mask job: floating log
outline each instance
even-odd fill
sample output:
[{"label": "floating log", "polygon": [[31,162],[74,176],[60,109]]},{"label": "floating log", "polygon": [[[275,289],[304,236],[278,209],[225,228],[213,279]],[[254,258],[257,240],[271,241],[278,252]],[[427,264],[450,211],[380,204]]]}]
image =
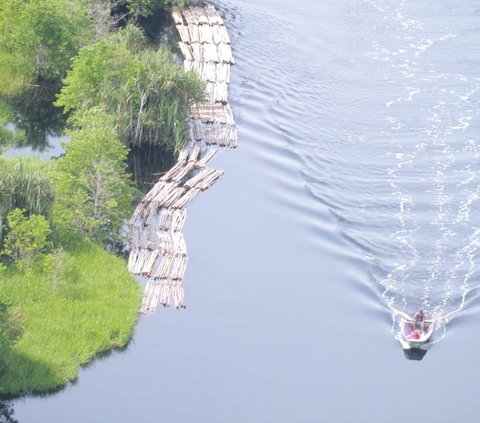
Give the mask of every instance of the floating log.
[{"label": "floating log", "polygon": [[[189,41],[192,43],[200,43],[201,40],[200,39],[199,26],[197,25],[189,25],[188,27]],[[187,42],[185,39],[184,42]]]},{"label": "floating log", "polygon": [[205,11],[203,7],[191,7],[191,9],[195,14],[200,25],[209,25],[209,20],[205,13]]},{"label": "floating log", "polygon": [[198,27],[199,35],[199,41],[203,44],[208,43],[206,44],[210,44],[214,42],[214,38],[212,28],[208,25],[201,25]]},{"label": "floating log", "polygon": [[182,12],[176,11],[172,11],[172,17],[174,22],[176,26],[184,24],[183,17],[181,13]]},{"label": "floating log", "polygon": [[210,160],[214,157],[218,150],[216,149],[210,149],[207,154],[198,161],[197,160],[196,167],[203,167],[207,165]]},{"label": "floating log", "polygon": [[228,33],[219,14],[212,5],[187,7],[181,12],[171,12],[181,40],[179,47],[184,57],[184,70],[196,72],[206,83],[208,101],[190,106],[189,133],[189,141],[181,150],[177,162],[169,171],[165,173],[137,206],[129,222],[131,233],[131,248],[128,264],[129,270],[136,274],[142,274],[148,278],[142,301],[141,312],[150,313],[155,311],[159,303],[165,306],[174,305],[178,308],[185,308],[184,290],[182,284],[188,260],[186,245],[182,232],[186,217],[186,206],[200,192],[209,188],[224,175],[224,171],[208,168],[207,165],[218,150],[213,148],[208,150],[207,145],[215,145],[233,147],[237,145],[237,134],[233,113],[227,101],[227,92],[230,79],[230,65],[234,62]]},{"label": "floating log", "polygon": [[218,25],[215,27],[216,33],[217,31],[217,36],[221,41],[216,44],[226,44],[230,45],[231,43],[229,35],[227,30],[225,26],[223,25]]},{"label": "floating log", "polygon": [[190,165],[192,162],[193,164],[197,161],[199,153],[200,153],[201,149],[201,143],[195,143],[193,147],[188,160]]},{"label": "floating log", "polygon": [[211,25],[223,25],[223,21],[222,19],[216,10],[212,5],[209,4],[205,6],[204,11],[204,12],[207,17],[210,24]]},{"label": "floating log", "polygon": [[192,40],[190,36],[189,29],[190,28],[186,25],[181,24],[177,24],[176,27],[182,41],[186,44],[190,43]]}]

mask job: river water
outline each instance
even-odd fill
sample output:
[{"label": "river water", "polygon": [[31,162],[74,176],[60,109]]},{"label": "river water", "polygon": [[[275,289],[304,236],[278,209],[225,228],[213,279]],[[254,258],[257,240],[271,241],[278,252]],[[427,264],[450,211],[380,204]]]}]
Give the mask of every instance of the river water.
[{"label": "river water", "polygon": [[[50,397],[15,400],[12,405],[19,423],[150,422],[186,423],[399,422],[412,418],[427,422],[478,421],[479,341],[475,334],[479,324],[480,146],[479,129],[480,71],[479,2],[463,0],[410,1],[402,0],[263,0],[224,0],[219,4],[231,33],[236,62],[229,94],[237,119],[240,148],[218,154],[212,165],[227,171],[225,177],[210,190],[197,197],[188,210],[185,236],[191,258],[185,280],[187,307],[186,311],[160,310],[154,315],[141,317],[129,349],[111,355],[82,370],[77,383]],[[397,339],[401,322],[394,310],[411,313],[420,306],[437,318],[432,347],[422,361],[406,360]]]}]

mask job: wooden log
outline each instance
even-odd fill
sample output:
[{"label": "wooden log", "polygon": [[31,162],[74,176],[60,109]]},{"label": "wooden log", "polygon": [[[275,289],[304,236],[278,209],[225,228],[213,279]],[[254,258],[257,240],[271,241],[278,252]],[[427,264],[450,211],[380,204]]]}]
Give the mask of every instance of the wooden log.
[{"label": "wooden log", "polygon": [[160,266],[159,267],[159,268],[154,276],[155,278],[160,279],[166,279],[169,275],[172,262],[173,258],[170,254],[168,254],[164,256]]},{"label": "wooden log", "polygon": [[165,197],[163,201],[165,205],[165,207],[172,207],[173,204],[184,194],[185,190],[183,187],[177,187],[169,193],[169,195]]},{"label": "wooden log", "polygon": [[182,15],[179,11],[175,11],[175,9],[172,13],[173,20],[176,26],[177,25],[183,25],[184,23]]},{"label": "wooden log", "polygon": [[185,182],[184,187],[188,189],[194,188],[196,185],[210,175],[210,174],[213,170],[208,168],[201,171],[187,181]]},{"label": "wooden log", "polygon": [[199,33],[199,41],[203,44],[207,43],[208,44],[212,44],[213,42],[213,33],[211,28],[209,24],[205,25],[201,25],[198,27]]},{"label": "wooden log", "polygon": [[202,167],[206,166],[213,157],[214,157],[218,150],[213,148],[209,150],[206,155],[201,158],[196,164],[196,167]]},{"label": "wooden log", "polygon": [[151,274],[158,256],[159,252],[158,250],[155,250],[150,253],[150,256],[143,267],[142,272],[144,275],[151,276]]},{"label": "wooden log", "polygon": [[189,160],[189,162],[185,165],[183,167],[175,176],[175,181],[177,187],[180,184],[182,179],[189,174],[194,167],[195,163],[194,164],[194,160]]},{"label": "wooden log", "polygon": [[170,254],[177,255],[187,255],[187,252],[185,240],[182,232],[172,232],[171,235],[172,242],[172,246]]},{"label": "wooden log", "polygon": [[181,51],[183,55],[185,60],[190,61],[196,60],[195,53],[194,55],[193,45],[184,43],[185,42],[179,42],[178,44]]},{"label": "wooden log", "polygon": [[[219,55],[219,51],[218,47],[214,44],[204,44],[203,47],[204,52],[203,55],[205,62],[212,62],[217,63],[221,61],[221,57]],[[222,51],[223,53],[223,48]]]},{"label": "wooden log", "polygon": [[204,50],[202,45],[198,43],[193,43],[189,45],[190,54],[191,52],[190,60],[194,60],[198,62],[203,62],[204,60]]},{"label": "wooden log", "polygon": [[188,261],[188,257],[187,256],[183,256],[183,259],[180,264],[173,276],[173,279],[182,280],[185,274]]},{"label": "wooden log", "polygon": [[205,81],[214,82],[216,81],[216,74],[215,65],[214,63],[206,62],[203,66],[200,75],[201,79]]},{"label": "wooden log", "polygon": [[191,15],[189,8],[184,8],[181,13],[182,13],[183,18],[187,25],[193,24],[192,23],[190,15]]},{"label": "wooden log", "polygon": [[[159,181],[149,192],[137,207],[129,222],[132,246],[128,262],[128,268],[152,278],[147,281],[141,308],[141,312],[150,312],[155,310],[159,303],[167,306],[173,304],[178,308],[185,307],[183,287],[181,283],[185,273],[188,257],[184,238],[182,232],[186,217],[185,206],[202,190],[207,189],[223,176],[224,171],[206,168],[207,164],[216,153],[217,149],[211,149],[201,158],[200,153],[203,144],[218,144],[224,146],[236,146],[238,138],[232,110],[227,101],[228,84],[230,80],[230,65],[233,61],[229,36],[220,16],[213,6],[193,7],[184,9],[183,13],[173,12],[172,15],[181,39],[179,46],[185,58],[184,69],[195,71],[206,82],[210,102],[190,106],[189,134],[191,142],[183,148],[179,156],[179,160]],[[193,169],[202,169],[196,174],[185,181]]]},{"label": "wooden log", "polygon": [[[197,161],[199,155],[201,150],[201,143],[197,143],[199,142],[195,143],[188,159],[190,165],[193,162]],[[194,166],[190,167],[193,168],[193,167]]]},{"label": "wooden log", "polygon": [[173,206],[176,208],[181,209],[182,209],[197,195],[200,190],[195,188],[193,189],[186,190],[182,197],[181,196]]},{"label": "wooden log", "polygon": [[152,281],[151,288],[149,294],[147,298],[147,305],[148,313],[153,313],[156,309],[158,305],[161,293],[162,286],[162,282],[160,281]]},{"label": "wooden log", "polygon": [[189,149],[188,146],[184,146],[179,155],[178,159],[178,163],[186,161],[189,153]]},{"label": "wooden log", "polygon": [[220,45],[216,46],[217,50],[218,62],[221,62],[229,64],[233,64],[234,62],[232,51],[230,45],[226,44],[218,44]]},{"label": "wooden log", "polygon": [[187,44],[191,42],[192,41],[190,36],[189,27],[185,25],[177,25],[176,27],[179,34],[180,38],[182,42]]},{"label": "wooden log", "polygon": [[136,259],[134,266],[132,270],[132,273],[137,274],[137,275],[141,273],[141,269],[143,266],[143,264],[145,257],[146,250],[145,249],[141,249]]},{"label": "wooden log", "polygon": [[160,181],[171,181],[173,176],[177,173],[176,172],[185,164],[182,162],[178,161],[175,165],[160,178]]},{"label": "wooden log", "polygon": [[130,250],[128,262],[127,266],[129,271],[133,273],[132,271],[135,266],[136,261],[138,257],[138,251],[136,248]]},{"label": "wooden log", "polygon": [[235,125],[235,122],[232,109],[230,105],[231,104],[226,104],[224,107],[225,122],[230,125]]},{"label": "wooden log", "polygon": [[210,25],[218,25],[223,24],[223,21],[213,5],[207,4],[204,8],[204,12],[205,14],[208,18]]},{"label": "wooden log", "polygon": [[198,6],[193,8],[198,20],[199,24],[202,25],[209,25],[209,21],[204,9],[204,7],[200,7]]},{"label": "wooden log", "polygon": [[145,314],[149,312],[151,307],[151,297],[153,296],[154,286],[154,282],[150,280],[148,280],[146,285],[142,299],[142,303],[141,305],[140,312]]},{"label": "wooden log", "polygon": [[221,41],[217,44],[226,44],[230,45],[231,43],[229,35],[227,29],[224,25],[216,25],[218,26],[216,28],[218,37]]},{"label": "wooden log", "polygon": [[181,232],[184,226],[186,218],[186,210],[175,210],[173,211],[172,220],[172,231],[177,232]]},{"label": "wooden log", "polygon": [[190,43],[200,43],[201,41],[199,29],[199,26],[195,24],[192,24],[188,26],[189,39]]},{"label": "wooden log", "polygon": [[212,173],[212,175],[205,179],[199,186],[199,188],[203,191],[207,189],[213,185],[215,183],[224,175],[224,171],[222,170],[215,170],[215,173]]}]

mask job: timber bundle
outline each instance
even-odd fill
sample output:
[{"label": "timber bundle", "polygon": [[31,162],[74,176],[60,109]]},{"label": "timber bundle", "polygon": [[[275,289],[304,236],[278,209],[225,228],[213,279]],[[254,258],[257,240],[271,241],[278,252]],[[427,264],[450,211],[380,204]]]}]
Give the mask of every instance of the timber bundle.
[{"label": "timber bundle", "polygon": [[217,147],[237,147],[237,133],[231,108],[227,101],[227,87],[230,81],[230,65],[234,63],[228,33],[221,17],[212,5],[206,5],[186,8],[180,12],[174,11],[172,15],[181,39],[179,46],[185,58],[184,65],[185,69],[195,71],[206,83],[208,102],[191,105],[189,124],[190,132],[189,141],[180,153],[177,163],[165,174],[159,180],[137,207],[130,221],[131,244],[128,268],[132,273],[143,276],[147,279],[140,312],[150,313],[155,311],[159,303],[165,306],[173,305],[177,308],[185,308],[184,290],[182,282],[186,269],[188,258],[183,232],[186,215],[186,206],[198,193],[209,188],[224,175],[224,171],[209,168],[207,164],[217,152]]}]

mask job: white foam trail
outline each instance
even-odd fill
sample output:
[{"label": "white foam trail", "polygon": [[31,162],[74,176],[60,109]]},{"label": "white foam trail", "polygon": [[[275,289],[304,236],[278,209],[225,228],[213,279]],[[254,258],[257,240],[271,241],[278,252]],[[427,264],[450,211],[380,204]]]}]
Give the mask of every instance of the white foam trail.
[{"label": "white foam trail", "polygon": [[[385,102],[386,120],[392,129],[390,135],[394,161],[386,171],[389,186],[398,202],[398,212],[394,215],[401,228],[392,233],[391,239],[402,247],[403,259],[395,264],[385,278],[380,282],[384,287],[383,297],[390,308],[401,311],[421,306],[437,316],[439,327],[444,334],[444,324],[464,309],[466,296],[475,288],[471,279],[476,269],[476,261],[480,248],[479,238],[480,232],[472,215],[473,206],[480,201],[480,171],[472,166],[480,157],[476,141],[470,137],[465,141],[463,149],[459,150],[457,139],[470,128],[473,120],[480,120],[480,113],[474,109],[465,109],[464,104],[470,101],[480,90],[480,80],[460,75],[430,70],[417,76],[420,70],[416,60],[434,46],[458,37],[450,31],[438,37],[424,36],[425,26],[422,22],[409,18],[405,10],[405,0],[395,3],[385,0],[364,0],[382,16],[403,43],[390,50],[377,41],[372,46],[372,52],[368,55],[383,71],[395,76],[396,80],[403,80],[405,95]],[[399,147],[396,134],[409,126],[404,120],[401,107],[418,100],[430,102],[430,106],[423,106],[423,123],[419,131],[419,139],[415,144],[405,143]],[[419,222],[417,218],[422,216],[417,204],[424,204],[436,213],[431,222]],[[412,185],[408,176],[413,172],[420,174],[418,180],[428,186],[421,191]],[[473,153],[471,162],[456,170],[465,158],[461,151]],[[392,314],[393,329],[397,335],[400,325],[397,311]],[[425,245],[424,239],[432,240],[429,245]],[[453,184],[452,176],[460,179]]]}]

